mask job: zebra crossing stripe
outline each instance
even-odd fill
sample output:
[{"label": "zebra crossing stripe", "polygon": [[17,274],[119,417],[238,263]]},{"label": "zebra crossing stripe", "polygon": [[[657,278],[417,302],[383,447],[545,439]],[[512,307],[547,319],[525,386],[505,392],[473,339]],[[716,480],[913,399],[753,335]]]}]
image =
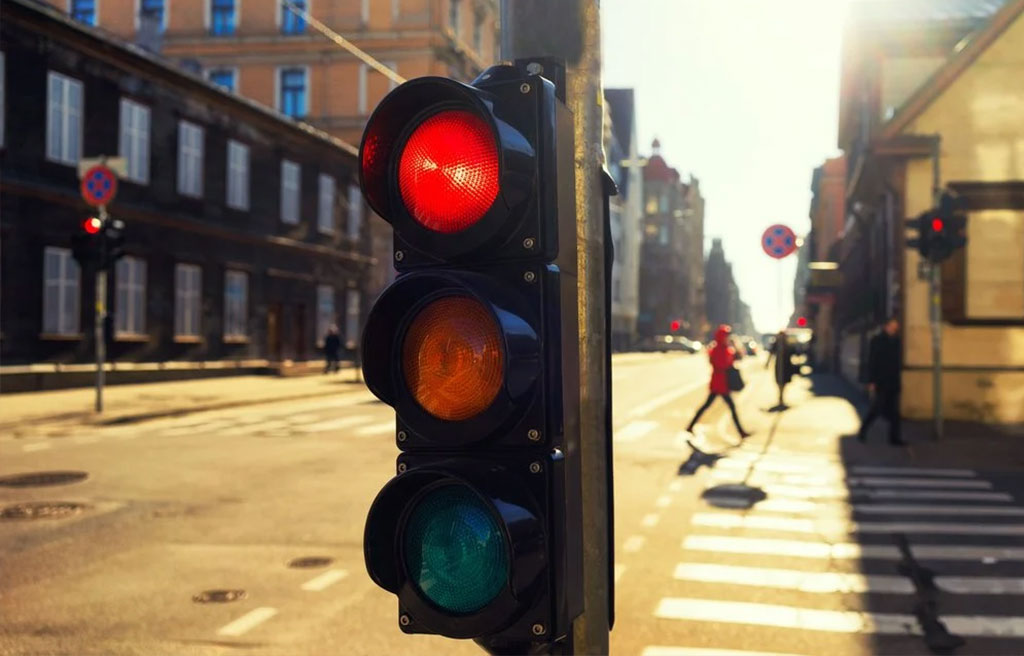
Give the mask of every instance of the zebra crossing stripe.
[{"label": "zebra crossing stripe", "polygon": [[772,653],[759,651],[733,650],[715,648],[699,647],[648,646],[641,652],[641,656],[797,656],[793,654]]},{"label": "zebra crossing stripe", "polygon": [[848,468],[852,473],[864,475],[903,475],[965,477],[969,478],[976,476],[976,471],[968,469],[928,468],[902,467],[894,466],[855,466]]},{"label": "zebra crossing stripe", "polygon": [[1009,502],[1014,500],[1011,494],[1000,492],[964,490],[915,490],[901,489],[885,490],[863,489],[847,489],[840,485],[824,486],[816,486],[781,484],[772,483],[759,486],[770,496],[810,499],[831,499],[842,500],[850,498],[922,500],[1000,501]]},{"label": "zebra crossing stripe", "polygon": [[845,469],[841,464],[829,462],[795,462],[789,458],[768,458],[761,460],[727,457],[715,463],[716,468],[780,474],[812,474],[823,478],[827,474],[839,478],[848,472],[856,476],[905,476],[928,477],[970,478],[976,477],[974,470],[958,469],[870,466],[855,466]]},{"label": "zebra crossing stripe", "polygon": [[[917,621],[914,615],[821,610],[782,605],[689,598],[662,598],[655,611],[655,617],[673,620],[683,620],[755,625],[811,631],[839,633],[858,633],[904,635],[922,635]],[[970,637],[1024,638],[1024,617],[967,616],[943,616],[942,620],[952,634]]]},{"label": "zebra crossing stripe", "polygon": [[[894,545],[864,545],[853,543],[831,543],[796,540],[703,535],[691,535],[686,537],[682,545],[683,549],[693,551],[834,560],[874,559],[879,560],[902,560],[902,555]],[[1003,561],[1024,562],[1024,548],[956,545],[913,545],[912,550],[917,559],[932,561]]]},{"label": "zebra crossing stripe", "polygon": [[935,522],[850,522],[834,519],[793,518],[752,515],[742,516],[720,513],[696,513],[691,520],[694,525],[727,528],[759,529],[812,534],[827,533],[891,533],[972,535],[1024,536],[1024,525],[970,524]]},{"label": "zebra crossing stripe", "polygon": [[[992,490],[992,482],[985,480],[945,478],[862,477],[849,477],[844,480],[842,472],[832,476],[817,474],[776,474],[755,470],[750,476],[747,482],[752,485],[780,483],[797,486],[831,487],[835,486],[883,488],[932,488],[964,490]],[[730,480],[736,478],[737,470],[719,470],[712,472],[712,478],[719,480]]]},{"label": "zebra crossing stripe", "polygon": [[645,436],[657,428],[659,423],[651,421],[634,421],[625,425],[622,429],[615,432],[614,436],[614,440],[618,442],[630,442],[635,441]]},{"label": "zebra crossing stripe", "polygon": [[350,427],[367,421],[371,418],[367,416],[360,415],[358,416],[350,416],[327,420],[295,428],[294,430],[306,433],[321,432],[340,429]]},{"label": "zebra crossing stripe", "polygon": [[756,504],[755,510],[762,512],[799,514],[808,513],[829,513],[833,514],[850,512],[880,515],[915,515],[1024,516],[1024,508],[1011,506],[951,505],[901,504],[865,504],[857,503],[850,505],[823,504],[805,500],[778,498],[771,498]]},{"label": "zebra crossing stripe", "polygon": [[[829,594],[846,593],[871,594],[914,594],[914,584],[907,577],[892,575],[867,575],[856,573],[832,572],[808,572],[800,570],[738,566],[688,562],[678,564],[674,573],[675,579],[684,581],[727,584],[782,589],[811,593]],[[955,594],[1024,594],[1024,579],[1003,577],[940,577],[934,580],[940,590]]]}]

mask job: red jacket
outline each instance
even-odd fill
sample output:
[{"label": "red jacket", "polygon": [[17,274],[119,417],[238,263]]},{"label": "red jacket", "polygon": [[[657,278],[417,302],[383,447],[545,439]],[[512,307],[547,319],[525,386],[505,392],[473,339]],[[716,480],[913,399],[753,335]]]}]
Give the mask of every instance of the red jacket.
[{"label": "red jacket", "polygon": [[735,360],[735,350],[728,345],[729,331],[720,328],[715,336],[715,343],[709,352],[709,357],[713,370],[710,382],[710,391],[715,394],[725,395],[730,393],[727,375],[728,369],[732,367]]}]

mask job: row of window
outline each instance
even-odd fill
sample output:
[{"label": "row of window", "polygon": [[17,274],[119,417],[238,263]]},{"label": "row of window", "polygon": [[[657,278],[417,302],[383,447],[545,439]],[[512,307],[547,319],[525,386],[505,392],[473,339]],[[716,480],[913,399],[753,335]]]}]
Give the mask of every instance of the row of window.
[{"label": "row of window", "polygon": [[[472,44],[473,50],[482,55],[482,39],[484,19],[484,14],[479,11],[474,11],[474,17],[472,39]],[[449,24],[452,31],[458,38],[461,25],[461,14],[462,0],[449,0]]]},{"label": "row of window", "polygon": [[[46,146],[48,160],[76,166],[82,154],[84,92],[82,82],[51,70],[48,75],[48,101]],[[150,177],[150,153],[151,131],[150,108],[128,98],[122,98],[120,104],[119,154],[126,159],[126,179],[139,184],[148,184]],[[183,119],[178,124],[177,192],[184,196],[199,198],[203,196],[203,172],[205,145],[205,129],[199,125]],[[227,179],[226,204],[233,209],[247,211],[250,206],[250,149],[246,144],[232,139],[227,142]],[[280,218],[285,224],[298,224],[300,220],[301,166],[293,161],[281,160]],[[319,178],[317,226],[320,232],[329,234],[335,232],[336,182],[333,176],[321,173]],[[347,235],[358,240],[363,219],[361,195],[358,186],[351,184],[348,189]]]},{"label": "row of window", "polygon": [[[44,286],[43,333],[48,335],[77,336],[80,332],[80,269],[70,250],[57,247],[46,247],[44,253]],[[147,269],[145,260],[128,256],[118,260],[115,271],[114,329],[117,336],[138,337],[146,334],[146,309]],[[175,266],[174,291],[174,338],[199,339],[201,334],[202,270],[199,265],[178,262]],[[224,317],[223,336],[225,340],[245,339],[249,336],[248,274],[242,271],[227,270],[224,282]],[[335,321],[335,288],[320,284],[317,288],[317,338],[321,340]],[[358,290],[351,289],[347,291],[345,333],[349,340],[358,340],[360,299]]]}]

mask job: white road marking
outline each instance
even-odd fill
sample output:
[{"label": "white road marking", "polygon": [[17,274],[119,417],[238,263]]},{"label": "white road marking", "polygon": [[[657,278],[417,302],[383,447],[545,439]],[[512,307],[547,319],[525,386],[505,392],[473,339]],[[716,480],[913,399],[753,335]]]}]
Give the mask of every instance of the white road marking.
[{"label": "white road marking", "polygon": [[655,506],[659,508],[664,508],[668,507],[671,503],[672,498],[668,495],[661,495],[655,502]]},{"label": "white road marking", "polygon": [[684,396],[692,391],[707,385],[707,383],[702,381],[690,385],[686,387],[673,390],[654,398],[645,403],[635,407],[630,411],[630,415],[636,417],[646,416],[655,410]]},{"label": "white road marking", "polygon": [[82,436],[77,436],[72,440],[75,442],[81,444],[95,443],[99,441],[100,437],[93,435],[80,435]]},{"label": "white road marking", "polygon": [[[902,560],[902,554],[895,546],[883,545],[864,545],[853,543],[829,543],[808,541],[703,535],[690,535],[683,542],[682,549],[715,553],[728,553],[835,560],[867,559],[890,560]],[[916,558],[921,560],[980,561],[1011,561],[1024,562],[1024,548],[950,545],[913,545],[912,551]]]},{"label": "white road marking", "polygon": [[23,445],[23,451],[27,452],[31,452],[45,450],[52,448],[52,444],[48,442],[37,442]]},{"label": "white road marking", "polygon": [[668,489],[672,492],[676,492],[680,491],[683,487],[683,481],[678,479],[671,481]]},{"label": "white road marking", "polygon": [[625,425],[626,426],[614,433],[614,440],[617,442],[630,442],[635,441],[645,436],[654,430],[660,425],[656,422],[650,421],[635,421]]},{"label": "white road marking", "polygon": [[761,462],[752,460],[748,461],[725,458],[714,463],[715,468],[771,473],[790,474],[803,474],[812,472],[821,475],[823,467],[830,473],[835,469],[837,474],[843,470],[829,465],[821,466],[778,461],[773,460]]},{"label": "white road marking", "polygon": [[812,534],[859,533],[892,533],[974,535],[1024,536],[1024,525],[968,524],[933,522],[850,522],[834,519],[825,519],[793,518],[751,515],[743,516],[720,513],[698,513],[692,516],[693,525],[730,528],[758,529]]},{"label": "white road marking", "polygon": [[396,425],[393,419],[384,423],[367,426],[355,430],[354,433],[359,436],[364,436],[384,434],[389,432],[393,434],[396,430]]},{"label": "white road marking", "polygon": [[370,417],[361,415],[359,416],[350,416],[323,421],[298,427],[295,430],[299,432],[309,433],[320,432],[345,428],[369,421]]},{"label": "white road marking", "polygon": [[641,652],[641,656],[798,656],[793,654],[784,654],[772,652],[737,650],[726,650],[717,648],[697,647],[693,648],[685,647],[663,646],[648,646]]},{"label": "white road marking", "polygon": [[656,527],[660,520],[660,516],[656,513],[649,513],[642,518],[641,525],[647,528],[651,528]]},{"label": "white road marking", "polygon": [[624,552],[629,553],[634,553],[639,551],[644,545],[646,541],[646,537],[639,535],[635,535],[628,538],[623,545]]},{"label": "white road marking", "polygon": [[930,478],[863,477],[862,478],[855,477],[847,479],[847,485],[878,487],[929,487],[975,489],[992,489],[992,483],[985,480],[970,480]]},{"label": "white road marking", "polygon": [[785,497],[811,499],[844,499],[851,498],[921,500],[1003,501],[1013,501],[1012,495],[1000,492],[933,490],[926,491],[901,489],[887,490],[857,489],[848,489],[841,485],[825,486],[814,486],[779,484],[767,484],[760,486],[770,497]]},{"label": "white road marking", "polygon": [[755,511],[764,512],[799,514],[813,513],[845,515],[850,512],[866,514],[893,515],[905,514],[910,515],[1024,516],[1024,508],[1011,506],[951,505],[899,504],[859,504],[845,505],[824,504],[812,501],[782,498],[770,498],[755,505]]},{"label": "white road marking", "polygon": [[274,616],[278,613],[277,609],[270,607],[260,607],[254,609],[230,623],[220,628],[217,633],[220,635],[232,636],[236,637],[244,634],[258,625]]},{"label": "white road marking", "polygon": [[614,568],[614,578],[615,582],[619,581],[626,570],[626,566],[621,564],[617,564]]},{"label": "white road marking", "polygon": [[867,475],[907,475],[930,476],[967,477],[976,477],[975,470],[965,469],[933,468],[924,468],[889,466],[851,466],[850,471],[856,474]]},{"label": "white road marking", "polygon": [[[920,488],[961,489],[992,489],[992,483],[986,480],[929,478],[871,477],[851,477],[844,480],[842,473],[832,476],[817,474],[776,474],[764,471],[755,471],[749,478],[748,483],[755,485],[783,483],[798,486],[825,487],[845,485],[849,487],[896,488]],[[723,470],[712,470],[712,477],[719,480],[736,478],[736,470]]]},{"label": "white road marking", "polygon": [[321,591],[341,580],[347,577],[348,572],[340,569],[333,569],[325,572],[314,578],[307,581],[301,585],[301,589],[308,591]]}]

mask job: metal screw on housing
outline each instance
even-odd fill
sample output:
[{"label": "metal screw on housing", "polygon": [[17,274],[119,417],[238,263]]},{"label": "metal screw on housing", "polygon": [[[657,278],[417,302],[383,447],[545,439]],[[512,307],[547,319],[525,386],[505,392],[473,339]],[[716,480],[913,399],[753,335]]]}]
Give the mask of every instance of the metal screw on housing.
[{"label": "metal screw on housing", "polygon": [[528,282],[534,282],[536,278],[536,274],[532,271],[528,271],[524,273],[524,280]]},{"label": "metal screw on housing", "polygon": [[532,630],[533,634],[538,635],[542,635],[546,632],[546,628],[543,624],[537,623],[532,626]]},{"label": "metal screw on housing", "polygon": [[407,469],[407,465],[404,463],[399,463],[397,467],[398,474],[399,473],[404,473]]},{"label": "metal screw on housing", "polygon": [[528,432],[528,439],[532,441],[538,441],[540,438],[540,432],[536,429],[530,429]]},{"label": "metal screw on housing", "polygon": [[535,75],[541,75],[544,71],[543,65],[538,62],[532,62],[527,65],[526,69],[528,74]]},{"label": "metal screw on housing", "polygon": [[407,437],[407,433],[404,431],[399,431],[397,435],[397,437],[398,441],[402,442],[406,441]]},{"label": "metal screw on housing", "polygon": [[529,465],[529,469],[531,473],[535,473],[535,474],[540,472],[542,468],[541,464],[538,462],[534,462]]},{"label": "metal screw on housing", "polygon": [[532,249],[535,245],[535,239],[531,237],[528,237],[523,240],[523,247],[527,249]]},{"label": "metal screw on housing", "polygon": [[402,614],[399,619],[399,623],[403,626],[409,626],[411,623],[411,619],[408,615],[404,614]]},{"label": "metal screw on housing", "polygon": [[399,250],[400,251],[396,251],[394,256],[397,261],[402,261],[404,258],[404,252]]},{"label": "metal screw on housing", "polygon": [[527,83],[523,83],[520,87],[520,91],[524,94],[529,93],[531,88],[529,84]]}]

